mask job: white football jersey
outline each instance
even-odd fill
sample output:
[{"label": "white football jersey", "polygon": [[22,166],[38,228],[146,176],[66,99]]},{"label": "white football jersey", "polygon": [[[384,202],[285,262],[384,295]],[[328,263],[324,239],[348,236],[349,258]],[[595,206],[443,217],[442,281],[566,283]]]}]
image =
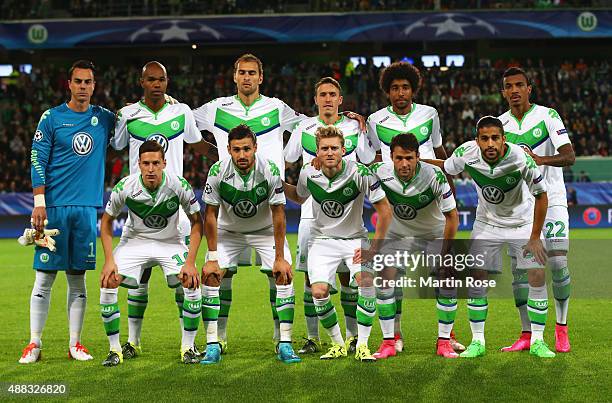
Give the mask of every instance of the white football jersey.
[{"label": "white football jersey", "polygon": [[506,143],[507,151],[496,164],[492,165],[485,161],[478,146],[476,141],[468,141],[457,148],[453,153],[444,163],[445,171],[452,176],[464,171],[468,172],[475,183],[479,201],[476,212],[476,220],[491,225],[501,227],[516,227],[528,224],[533,222],[534,199],[530,196],[546,192],[546,186],[543,176],[536,165],[534,160],[518,145]]},{"label": "white football jersey", "polygon": [[[551,156],[558,154],[557,150],[562,146],[571,143],[568,133],[560,116],[554,109],[533,104],[520,121],[509,110],[499,117],[503,124],[507,142],[517,144],[524,147],[528,147],[534,153],[540,156]],[[566,191],[563,176],[563,171],[561,167],[543,165],[539,167],[546,183],[549,206],[562,206],[567,207]]]},{"label": "white football jersey", "polygon": [[140,172],[138,165],[139,148],[145,140],[155,140],[163,146],[167,164],[165,169],[168,174],[183,176],[183,143],[198,143],[203,139],[197,127],[190,106],[181,103],[173,105],[166,103],[159,112],[154,112],[141,101],[124,107],[119,111],[116,123],[114,136],[111,140],[111,146],[119,151],[129,145],[129,158],[130,174],[135,174]]},{"label": "white football jersey", "polygon": [[220,160],[231,158],[227,149],[228,143],[228,134],[231,129],[241,124],[245,124],[251,128],[257,137],[258,154],[265,159],[272,160],[280,170],[282,179],[284,179],[283,135],[284,131],[291,131],[302,120],[307,117],[296,112],[282,101],[276,98],[272,98],[262,95],[250,106],[244,105],[238,95],[227,97],[220,97],[205,104],[193,111],[196,122],[199,129],[211,132],[215,138]]},{"label": "white football jersey", "polygon": [[456,208],[456,203],[446,177],[440,169],[428,163],[419,162],[417,166],[415,176],[406,182],[400,179],[395,172],[393,164],[389,162],[374,163],[370,168],[378,179],[393,209],[393,218],[387,238],[415,237],[422,238],[438,238],[443,236],[446,220],[443,214]]},{"label": "white football jersey", "polygon": [[235,166],[231,158],[220,160],[210,168],[204,191],[204,200],[206,204],[219,206],[218,228],[228,231],[242,233],[255,232],[272,227],[272,215],[269,205],[275,205],[286,204],[282,181],[279,167],[271,160],[266,159],[257,153],[254,168],[246,175],[242,175]]},{"label": "white football jersey", "polygon": [[311,239],[320,238],[350,239],[361,238],[367,238],[367,231],[364,225],[363,218],[364,200],[367,196],[371,203],[375,203],[385,198],[385,194],[380,185],[368,167],[357,162],[342,160],[342,171],[330,179],[324,175],[322,170],[316,170],[310,164],[304,165],[301,171],[297,186],[297,192],[299,196],[305,198],[312,196],[312,202],[314,218],[311,225]]},{"label": "white football jersey", "polygon": [[118,217],[124,205],[128,207],[128,219],[126,223],[126,230],[123,231],[122,238],[153,239],[157,240],[182,239],[179,230],[179,207],[189,216],[200,211],[200,206],[191,186],[183,177],[164,172],[161,185],[155,192],[151,192],[144,186],[140,173],[127,176],[117,183],[113,189],[106,207],[106,213],[113,217]]},{"label": "white football jersey", "polygon": [[[285,155],[285,160],[292,163],[298,161],[301,155],[303,165],[311,162],[316,155],[316,132],[319,127],[325,127],[327,126],[318,116],[306,119],[300,122],[293,131],[284,151]],[[340,119],[334,124],[342,133],[344,137],[346,152],[344,156],[345,160],[357,161],[357,157],[361,163],[369,164],[375,159],[375,152],[365,134],[361,132],[358,121],[341,116]],[[302,205],[301,210],[301,219],[312,219],[313,217],[311,200],[309,200]]]},{"label": "white football jersey", "polygon": [[381,150],[383,161],[391,161],[389,144],[393,138],[398,134],[409,132],[415,135],[420,145],[419,150],[420,158],[427,159],[435,159],[434,148],[442,146],[442,138],[439,117],[436,109],[430,106],[419,104],[413,102],[410,114],[402,116],[395,113],[390,105],[372,114],[368,117],[367,124],[368,136],[376,151]]}]

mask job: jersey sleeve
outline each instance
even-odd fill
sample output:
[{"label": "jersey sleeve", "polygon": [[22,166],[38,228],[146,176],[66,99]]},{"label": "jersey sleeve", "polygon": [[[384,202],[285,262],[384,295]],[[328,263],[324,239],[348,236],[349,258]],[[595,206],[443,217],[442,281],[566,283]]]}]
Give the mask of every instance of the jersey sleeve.
[{"label": "jersey sleeve", "polygon": [[270,186],[268,202],[271,205],[286,205],[286,200],[284,192],[283,183],[277,168],[275,173],[274,168],[269,174],[269,182]]},{"label": "jersey sleeve", "polygon": [[125,189],[125,184],[128,178],[129,177],[125,177],[118,182],[113,189],[111,193],[105,209],[105,212],[112,217],[118,217],[125,204],[126,196],[127,192]]},{"label": "jersey sleeve", "polygon": [[292,163],[298,161],[303,152],[301,142],[301,125],[297,125],[292,131],[291,135],[287,144],[284,150],[284,155],[285,161]]},{"label": "jersey sleeve", "polygon": [[368,116],[366,127],[367,125],[367,130],[366,135],[371,144],[372,148],[375,152],[380,150],[381,148],[381,143],[376,133],[376,125],[371,115],[369,118]]},{"label": "jersey sleeve", "polygon": [[464,171],[465,167],[465,160],[463,156],[466,149],[466,145],[460,145],[453,153],[453,154],[444,161],[444,171],[450,175],[456,175]]},{"label": "jersey sleeve", "polygon": [[213,101],[209,101],[209,102],[201,106],[193,111],[193,116],[195,120],[197,127],[200,131],[207,131],[212,132],[214,125],[214,119],[210,116],[214,108]]},{"label": "jersey sleeve", "polygon": [[377,176],[366,166],[358,163],[356,177],[358,180],[357,184],[361,192],[363,192],[371,203],[376,203],[386,197],[386,196],[381,186],[381,183]]},{"label": "jersey sleeve", "polygon": [[127,120],[122,110],[120,110],[117,116],[115,123],[114,137],[110,140],[110,146],[116,150],[121,150],[128,145],[129,137],[127,129]]},{"label": "jersey sleeve", "polygon": [[185,115],[184,140],[185,142],[190,144],[199,142],[203,139],[194,117],[194,114],[190,108],[186,105],[184,105]]},{"label": "jersey sleeve", "polygon": [[534,196],[547,191],[544,178],[532,157],[526,154],[524,156],[525,160],[525,164],[522,170],[522,176],[529,189],[530,193]]},{"label": "jersey sleeve", "polygon": [[567,129],[566,129],[562,120],[558,113],[554,109],[550,108],[545,122],[551,140],[556,150],[557,150],[562,146],[566,144],[571,144],[571,142]]},{"label": "jersey sleeve", "polygon": [[447,179],[443,172],[439,169],[435,169],[435,176],[432,182],[432,189],[434,194],[436,198],[437,203],[441,211],[444,213],[448,212],[456,208],[456,202],[449,184]]},{"label": "jersey sleeve", "polygon": [[211,166],[208,175],[206,184],[204,188],[204,201],[208,206],[208,204],[218,206],[221,204],[221,199],[219,191],[219,179],[220,161]]},{"label": "jersey sleeve", "polygon": [[296,191],[298,196],[305,198],[309,197],[311,194],[307,186],[307,176],[308,178],[306,166],[307,167],[309,165],[305,165],[300,172]]},{"label": "jersey sleeve", "polygon": [[434,114],[432,128],[432,135],[431,133],[432,144],[434,148],[438,148],[438,147],[442,146],[442,136],[439,116],[437,111],[434,111]]},{"label": "jersey sleeve", "polygon": [[47,110],[42,115],[38,124],[37,129],[33,137],[31,152],[31,178],[32,188],[37,188],[46,184],[46,170],[49,160],[54,139],[54,134],[51,111]]},{"label": "jersey sleeve", "polygon": [[178,193],[180,203],[183,209],[188,216],[192,215],[200,211],[200,207],[196,196],[194,192],[192,187],[186,179],[178,175],[178,179],[180,182],[180,187]]},{"label": "jersey sleeve", "polygon": [[308,117],[295,111],[285,103],[282,101],[280,101],[279,111],[280,113],[280,125],[283,131],[292,131],[300,122]]},{"label": "jersey sleeve", "polygon": [[358,137],[357,156],[360,162],[364,164],[370,164],[374,161],[376,154],[371,142],[366,133],[360,132]]}]

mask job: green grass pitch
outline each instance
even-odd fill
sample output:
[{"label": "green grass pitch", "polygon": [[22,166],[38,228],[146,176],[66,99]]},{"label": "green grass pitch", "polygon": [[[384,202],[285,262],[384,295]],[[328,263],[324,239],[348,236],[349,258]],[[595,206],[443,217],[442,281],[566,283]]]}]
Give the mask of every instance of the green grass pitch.
[{"label": "green grass pitch", "polygon": [[[612,299],[588,290],[586,278],[596,278],[599,286],[610,278],[610,260],[602,258],[604,251],[589,251],[582,247],[573,248],[570,258],[574,292],[569,317],[572,352],[549,360],[536,360],[526,352],[503,354],[498,349],[516,339],[521,328],[511,298],[491,300],[487,326],[487,356],[474,360],[446,360],[434,355],[437,324],[434,300],[405,299],[404,303],[403,326],[406,350],[394,359],[364,365],[351,358],[330,362],[320,361],[317,356],[304,356],[301,364],[286,366],[275,359],[272,341],[272,325],[266,277],[255,269],[242,269],[234,280],[234,295],[228,328],[229,348],[220,365],[206,367],[199,365],[186,366],[179,363],[180,332],[173,292],[167,288],[159,269],[155,270],[151,280],[149,303],[143,326],[143,355],[114,368],[104,368],[100,364],[109,349],[99,312],[99,272],[103,259],[102,249],[98,246],[98,271],[87,273],[89,299],[82,340],[95,358],[92,362],[74,362],[67,359],[66,281],[63,275],[58,276],[53,289],[50,314],[43,337],[44,345],[42,362],[31,365],[20,365],[16,362],[29,337],[29,299],[35,272],[31,269],[32,249],[19,246],[15,240],[1,240],[0,245],[1,264],[2,328],[0,335],[0,382],[3,388],[13,383],[67,383],[69,399],[84,401],[118,400],[123,401],[165,401],[185,399],[233,401],[321,401],[329,399],[347,401],[481,401],[490,400],[517,401],[604,401],[612,397],[612,357],[610,350]],[[303,274],[295,275],[296,309],[294,340],[297,345],[305,334],[302,299]],[[460,301],[455,329],[459,339],[467,345],[470,337],[465,301]],[[612,230],[573,230],[572,238],[607,240],[609,249]],[[127,313],[126,290],[122,288],[120,295],[122,343],[127,337]],[[545,340],[554,347],[554,307],[550,306]],[[380,342],[380,329],[376,321],[369,347],[374,351]],[[197,344],[203,344],[205,336],[201,325]],[[290,234],[289,241],[294,246],[297,237]],[[342,311],[336,298],[338,313],[342,319]],[[10,397],[1,391],[0,400]],[[328,339],[321,329],[323,340]],[[606,245],[601,241],[592,245]]]}]

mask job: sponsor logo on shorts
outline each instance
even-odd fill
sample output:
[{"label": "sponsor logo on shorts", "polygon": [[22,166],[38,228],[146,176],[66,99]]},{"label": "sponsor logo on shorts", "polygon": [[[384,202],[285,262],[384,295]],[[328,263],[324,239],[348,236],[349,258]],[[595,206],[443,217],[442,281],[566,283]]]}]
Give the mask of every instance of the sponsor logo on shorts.
[{"label": "sponsor logo on shorts", "polygon": [[49,255],[46,253],[42,253],[39,258],[42,263],[47,263],[49,260]]},{"label": "sponsor logo on shorts", "polygon": [[143,222],[148,228],[157,229],[165,228],[167,226],[168,222],[167,218],[164,217],[160,215],[155,214],[145,217],[143,220]]},{"label": "sponsor logo on shorts", "polygon": [[331,218],[337,218],[342,216],[344,212],[344,206],[337,201],[333,200],[325,200],[321,203],[321,207],[324,214]]},{"label": "sponsor logo on shorts", "polygon": [[417,211],[412,206],[405,204],[398,204],[394,206],[394,213],[400,218],[404,220],[410,220],[414,219],[417,215]]},{"label": "sponsor logo on shorts", "polygon": [[504,200],[505,196],[503,191],[499,188],[493,185],[487,185],[482,188],[482,195],[486,201],[492,204],[500,204]]},{"label": "sponsor logo on shorts", "polygon": [[239,201],[233,206],[233,210],[236,215],[241,218],[249,218],[254,216],[257,212],[257,208],[253,202],[247,199],[244,199]]}]

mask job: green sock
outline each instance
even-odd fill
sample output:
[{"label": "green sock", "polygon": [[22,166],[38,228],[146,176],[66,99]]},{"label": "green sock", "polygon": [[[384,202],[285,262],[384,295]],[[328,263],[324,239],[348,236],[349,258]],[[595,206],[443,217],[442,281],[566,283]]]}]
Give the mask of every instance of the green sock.
[{"label": "green sock", "polygon": [[457,299],[438,296],[436,306],[437,310],[438,324],[438,337],[443,338],[450,339],[450,333],[451,333],[456,316],[457,304]]},{"label": "green sock", "polygon": [[346,327],[346,336],[348,340],[348,338],[356,336],[358,331],[357,324],[357,305],[358,295],[357,290],[345,286],[341,286],[340,299],[344,314]]},{"label": "green sock", "polygon": [[486,296],[481,298],[469,298],[467,302],[468,312],[468,316],[472,333],[472,340],[479,341],[483,344],[485,343],[484,334],[485,323],[488,311],[488,301]]},{"label": "green sock", "polygon": [[279,341],[284,342],[291,342],[292,326],[294,318],[295,296],[293,284],[287,285],[276,285],[277,290],[276,295],[275,305],[279,321],[279,326],[280,336]]}]

